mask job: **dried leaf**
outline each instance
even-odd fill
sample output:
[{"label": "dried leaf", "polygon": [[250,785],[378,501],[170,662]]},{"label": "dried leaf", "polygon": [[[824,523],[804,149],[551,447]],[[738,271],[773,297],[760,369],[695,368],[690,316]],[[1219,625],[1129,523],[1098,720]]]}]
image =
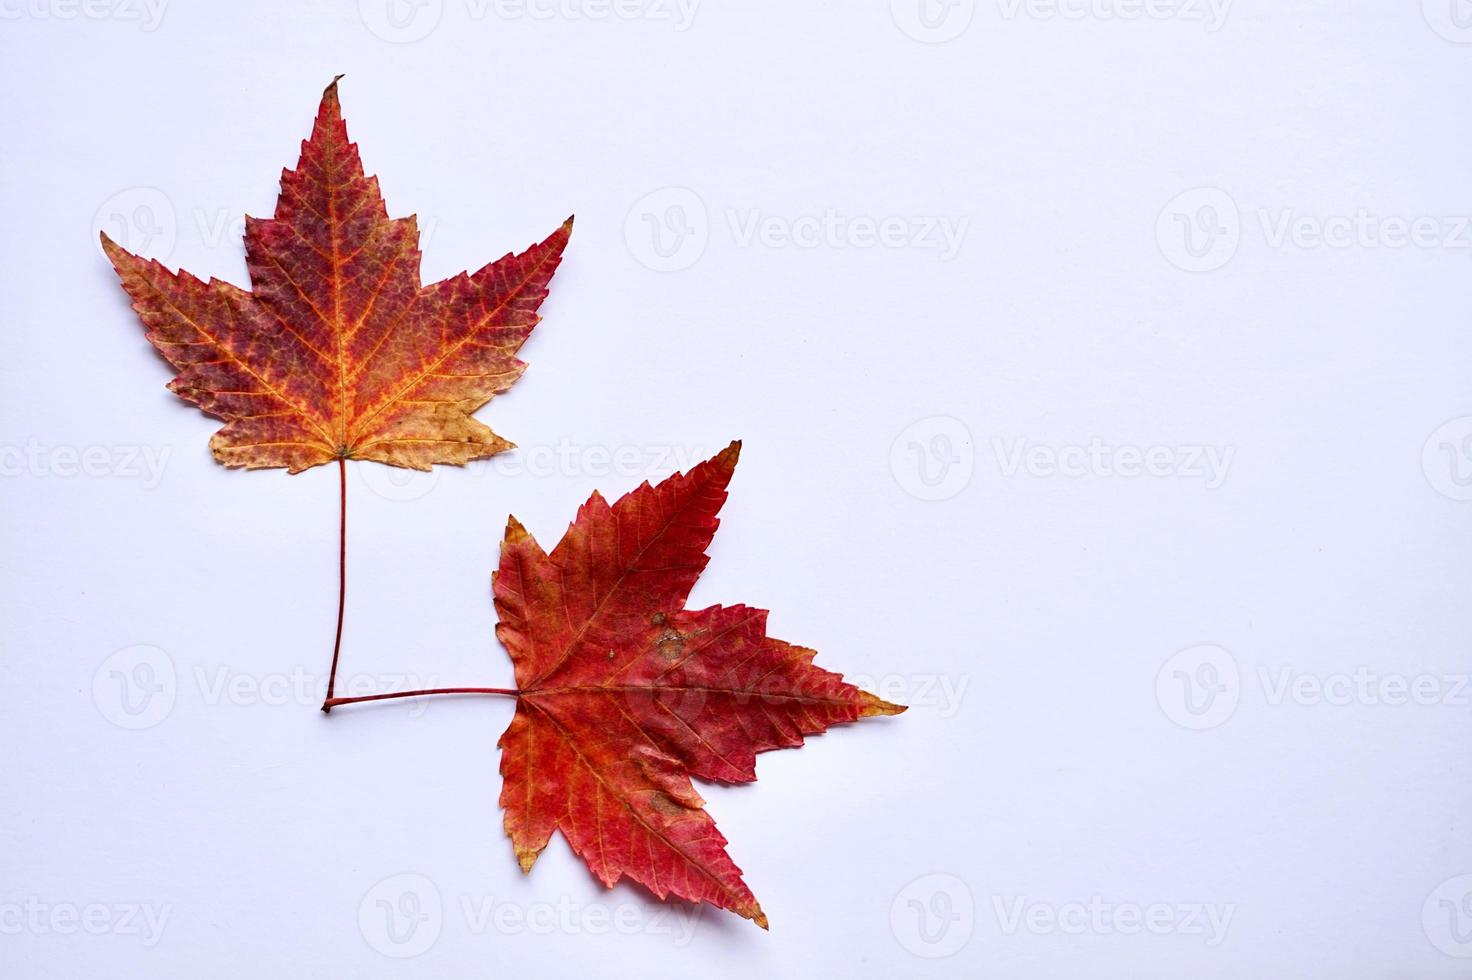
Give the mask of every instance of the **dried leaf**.
[{"label": "dried leaf", "polygon": [[710,902],[766,926],[767,921],[688,777],[731,783],[754,781],[755,752],[798,745],[832,725],[905,710],[844,683],[841,677],[812,665],[813,652],[766,636],[766,611],[740,606],[684,610],[685,599],[701,572],[740,449],[737,442],[712,459],[653,487],[644,484],[611,506],[596,492],[549,556],[513,517],[508,527],[493,588],[499,619],[497,634],[513,660],[520,696],[512,723],[501,738],[505,827],[522,868],[528,871],[556,829],[607,886],[626,875],[660,896]]},{"label": "dried leaf", "polygon": [[227,423],[209,441],[216,460],[230,467],[285,467],[294,472],[339,459],[364,459],[417,469],[492,456],[512,446],[471,414],[514,383],[526,366],[515,355],[533,328],[572,228],[571,218],[542,243],[479,269],[423,287],[416,217],[389,219],[375,177],[365,177],[356,145],[349,142],[334,80],[324,93],[310,139],[304,141],[297,169],[284,172],[273,219],[247,218],[245,235],[251,292],[213,278],[207,283],[127,252],[104,234],[101,240],[155,346],[180,373],[168,386],[181,397]]}]

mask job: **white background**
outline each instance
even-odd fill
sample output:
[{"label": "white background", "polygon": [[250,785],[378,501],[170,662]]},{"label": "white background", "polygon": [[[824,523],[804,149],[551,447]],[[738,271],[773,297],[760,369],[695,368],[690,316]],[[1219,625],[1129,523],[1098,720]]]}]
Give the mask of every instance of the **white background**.
[{"label": "white background", "polygon": [[[27,978],[526,976],[1466,977],[1472,961],[1472,691],[1465,687],[1472,588],[1472,283],[1467,111],[1472,32],[1451,0],[1280,0],[1022,3],[1005,0],[702,3],[692,13],[646,0],[609,8],[446,0],[337,2],[166,0],[1,0],[4,599],[0,619],[0,975]],[[395,214],[420,214],[428,282],[538,241],[574,211],[579,222],[516,388],[480,416],[523,448],[500,462],[410,479],[366,463],[351,467],[345,684],[510,684],[486,589],[502,527],[513,512],[549,547],[593,488],[613,496],[745,439],[723,525],[691,604],[738,601],[772,609],[771,630],[912,709],[761,758],[756,785],[701,789],[773,925],[769,934],[719,911],[677,918],[632,885],[603,890],[558,837],[526,878],[500,828],[497,738],[513,706],[493,698],[316,711],[335,615],[337,472],[227,472],[205,449],[217,423],[177,400],[95,241],[98,228],[172,265],[246,284],[239,219],[272,211],[280,167],[293,164],[324,84],[338,71],[350,130]],[[926,230],[965,225],[954,255]],[[864,235],[890,218],[888,245]]]}]

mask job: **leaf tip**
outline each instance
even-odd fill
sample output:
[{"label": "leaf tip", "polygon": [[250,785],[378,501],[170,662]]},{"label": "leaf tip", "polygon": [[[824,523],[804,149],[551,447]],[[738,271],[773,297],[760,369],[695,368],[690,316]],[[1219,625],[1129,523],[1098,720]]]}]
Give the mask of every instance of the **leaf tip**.
[{"label": "leaf tip", "polygon": [[733,470],[739,458],[742,447],[742,440],[733,440],[727,447],[709,461],[725,470]]},{"label": "leaf tip", "polygon": [[99,231],[100,244],[103,249],[106,256],[116,265],[122,255],[126,254],[122,248],[104,231]]},{"label": "leaf tip", "polygon": [[860,717],[889,716],[901,714],[906,711],[908,706],[900,705],[889,702],[867,692],[860,691]]},{"label": "leaf tip", "polygon": [[[336,74],[323,92],[318,112],[319,125],[323,120],[332,119],[341,119],[341,114],[338,93],[338,84],[344,74]],[[316,138],[315,131],[312,138]]]}]

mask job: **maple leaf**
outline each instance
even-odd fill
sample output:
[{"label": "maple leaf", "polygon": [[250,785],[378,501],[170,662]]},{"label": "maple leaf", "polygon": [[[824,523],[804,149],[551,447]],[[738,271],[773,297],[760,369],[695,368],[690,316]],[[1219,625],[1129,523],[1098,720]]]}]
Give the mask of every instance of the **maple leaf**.
[{"label": "maple leaf", "polygon": [[905,710],[858,689],[812,663],[814,652],[766,636],[766,611],[742,606],[684,610],[685,599],[703,569],[741,444],[734,443],[717,456],[656,486],[644,484],[611,505],[595,492],[549,556],[513,516],[509,522],[493,584],[498,636],[511,655],[519,688],[516,715],[501,738],[504,822],[522,869],[528,872],[556,828],[608,887],[626,874],[664,899],[670,894],[727,908],[766,927],[767,922],[689,777],[736,784],[755,780],[755,752],[793,746],[835,724]]},{"label": "maple leaf", "polygon": [[147,338],[180,373],[168,386],[180,397],[227,423],[209,441],[214,458],[229,467],[286,467],[292,473],[336,460],[363,459],[426,471],[434,463],[463,464],[513,447],[471,414],[514,383],[526,366],[515,355],[539,319],[537,313],[570,235],[571,218],[543,242],[477,270],[423,287],[416,217],[389,219],[375,177],[365,177],[356,144],[349,142],[334,80],[324,92],[311,136],[303,142],[297,169],[284,171],[273,219],[246,218],[245,237],[251,292],[212,278],[208,283],[129,253],[102,233],[102,243],[147,330]]}]

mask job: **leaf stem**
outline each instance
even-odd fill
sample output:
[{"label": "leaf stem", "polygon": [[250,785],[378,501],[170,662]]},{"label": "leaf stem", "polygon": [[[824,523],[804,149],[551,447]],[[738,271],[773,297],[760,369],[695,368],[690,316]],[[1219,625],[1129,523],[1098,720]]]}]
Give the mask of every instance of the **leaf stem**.
[{"label": "leaf stem", "polygon": [[347,494],[346,485],[346,461],[344,457],[339,457],[340,495],[339,585],[338,608],[333,652],[325,699],[321,710],[328,714],[336,701],[334,697],[335,681],[340,655],[344,617],[345,599]]},{"label": "leaf stem", "polygon": [[329,696],[324,705],[324,712],[332,707],[350,704],[403,698],[442,695],[493,695],[513,697],[520,697],[520,692],[514,689],[496,688],[456,687],[451,688],[425,689],[350,697],[335,698]]}]

